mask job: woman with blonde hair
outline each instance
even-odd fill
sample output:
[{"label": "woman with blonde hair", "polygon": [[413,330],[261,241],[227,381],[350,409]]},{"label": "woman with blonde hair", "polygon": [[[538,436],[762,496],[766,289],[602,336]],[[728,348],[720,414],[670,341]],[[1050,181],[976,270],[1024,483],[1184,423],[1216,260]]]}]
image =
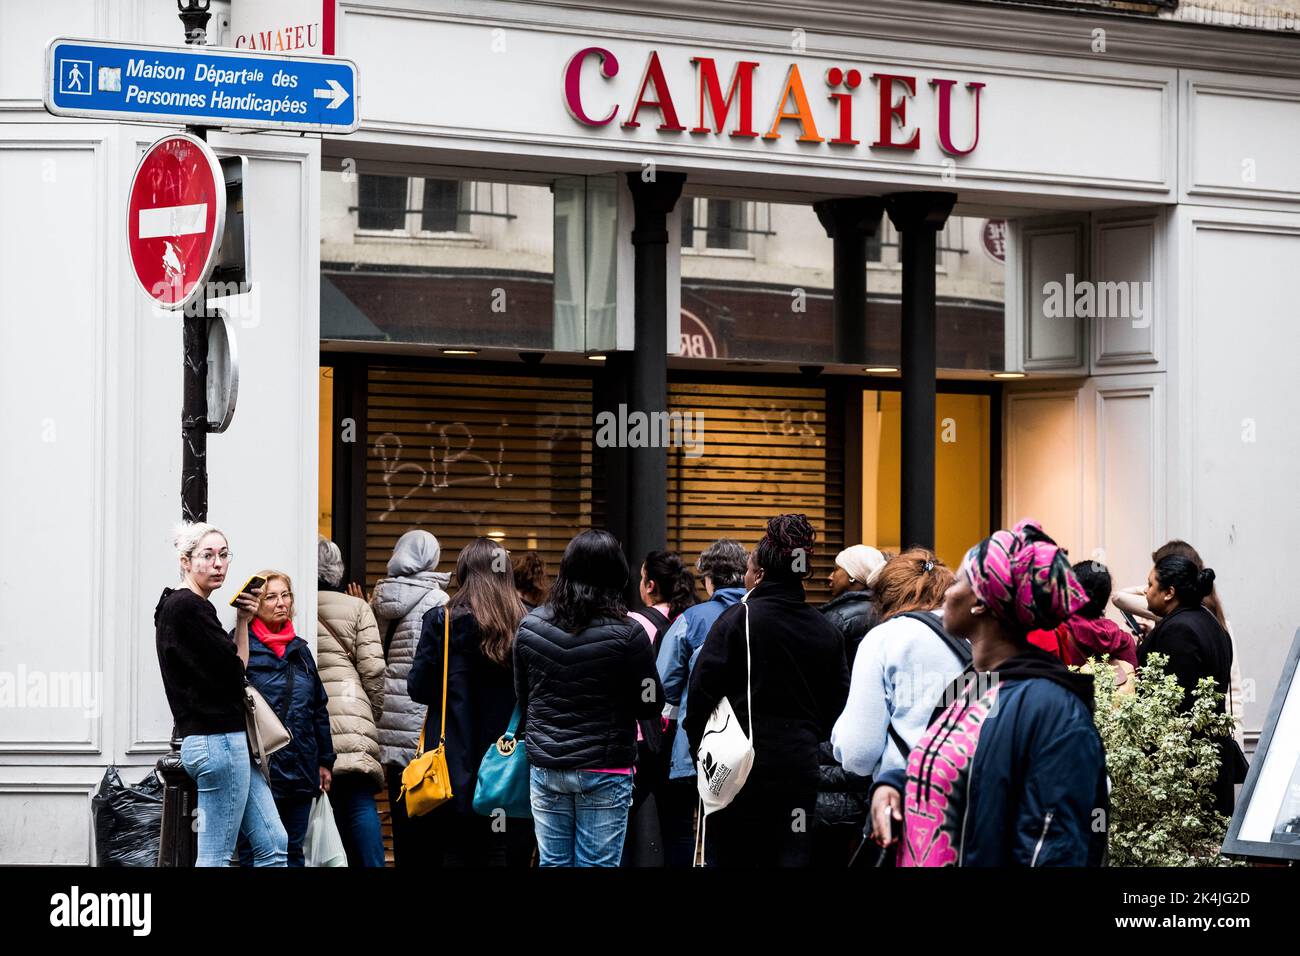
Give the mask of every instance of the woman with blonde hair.
[{"label": "woman with blonde hair", "polygon": [[944,596],[955,577],[932,550],[912,547],[888,561],[875,578],[874,589],[880,602],[882,620],[863,640],[854,661],[848,700],[830,736],[835,757],[847,771],[864,776],[878,776],[883,770],[904,769],[907,755],[928,727],[930,716],[944,690],[970,661],[969,645],[944,633],[941,614]]},{"label": "woman with blonde hair", "polygon": [[[293,629],[294,600],[291,581],[285,572],[269,569],[257,573],[266,580],[250,627],[248,681],[259,691],[292,735],[291,743],[269,757],[269,780],[274,801],[287,835],[288,867],[304,867],[303,847],[312,801],[320,792],[329,792],[335,759],[329,722],[328,697],[307,644]],[[253,855],[250,845],[240,840],[240,865],[252,865]]]},{"label": "woman with blonde hair", "polygon": [[198,829],[196,867],[227,867],[241,832],[250,843],[253,863],[260,866],[285,866],[286,836],[266,782],[252,765],[245,729],[244,683],[249,651],[248,626],[258,605],[259,590],[236,597],[236,626],[228,637],[209,596],[224,585],[233,556],[223,531],[208,523],[184,523],[175,528],[174,543],[183,582],[179,588],[164,588],[155,610],[156,646],[164,689],[175,723],[175,733],[182,737],[181,758],[185,770],[195,781],[198,792],[198,814],[205,825]]}]

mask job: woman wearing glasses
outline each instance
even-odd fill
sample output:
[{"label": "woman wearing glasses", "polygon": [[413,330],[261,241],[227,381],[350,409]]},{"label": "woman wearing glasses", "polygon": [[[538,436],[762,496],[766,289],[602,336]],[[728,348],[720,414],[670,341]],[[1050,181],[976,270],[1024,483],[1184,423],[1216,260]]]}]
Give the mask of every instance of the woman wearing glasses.
[{"label": "woman wearing glasses", "polygon": [[221,624],[209,597],[224,584],[232,556],[224,533],[208,523],[182,523],[173,537],[183,581],[179,589],[164,588],[155,611],[156,645],[165,692],[181,742],[181,762],[198,787],[198,847],[196,867],[227,867],[241,833],[252,846],[255,866],[286,866],[287,837],[267,782],[252,764],[247,744],[243,689],[249,652],[248,627],[259,603],[260,590],[238,596],[233,642]]}]

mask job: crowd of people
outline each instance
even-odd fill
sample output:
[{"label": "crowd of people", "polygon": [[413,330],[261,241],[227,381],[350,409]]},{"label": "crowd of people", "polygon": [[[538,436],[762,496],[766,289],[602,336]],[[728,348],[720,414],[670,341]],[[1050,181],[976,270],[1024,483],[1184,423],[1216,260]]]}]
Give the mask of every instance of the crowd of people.
[{"label": "crowd of people", "polygon": [[[422,528],[403,533],[371,594],[348,583],[340,549],[322,536],[318,552],[316,655],[295,629],[294,589],[288,574],[269,568],[235,598],[235,627],[223,629],[211,600],[233,562],[227,537],[211,524],[184,524],[174,539],[183,584],[163,591],[155,613],[159,663],[186,770],[198,785],[198,865],[302,866],[312,800],[326,793],[351,867],[386,865],[377,794],[387,793],[395,866],[1086,866],[1105,862],[1108,783],[1104,749],[1093,720],[1094,680],[1114,680],[1121,693],[1132,692],[1137,670],[1153,652],[1165,655],[1186,696],[1207,675],[1235,715],[1240,678],[1214,574],[1190,545],[1174,540],[1155,551],[1146,586],[1114,591],[1109,571],[1095,560],[1076,563],[1032,520],[977,542],[953,569],[924,547],[891,554],[860,543],[836,554],[824,605],[810,603],[806,589],[818,536],[804,514],[771,517],[756,548],[719,538],[689,563],[670,551],[652,551],[631,568],[619,540],[604,530],[584,530],[568,543],[554,578],[536,551],[510,555],[490,537],[468,542],[448,574],[437,537]],[[256,689],[291,733],[288,745],[257,761],[246,737],[246,684]],[[445,758],[444,798],[434,809],[408,812],[409,766],[436,747]],[[508,765],[524,792],[524,810],[508,815],[478,803],[496,747],[492,783]],[[1214,807],[1229,814],[1246,764],[1237,739],[1224,739]],[[724,788],[713,747],[723,716],[741,729],[749,752]],[[1127,628],[1106,617],[1108,601],[1126,618]]]}]

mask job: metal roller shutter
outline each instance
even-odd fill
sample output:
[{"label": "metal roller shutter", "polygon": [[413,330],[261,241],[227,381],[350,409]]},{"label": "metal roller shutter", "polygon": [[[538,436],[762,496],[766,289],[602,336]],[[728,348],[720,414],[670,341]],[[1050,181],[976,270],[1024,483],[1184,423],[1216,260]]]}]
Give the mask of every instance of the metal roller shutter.
[{"label": "metal roller shutter", "polygon": [[371,367],[367,392],[366,563],[368,581],[382,577],[396,540],[410,528],[424,528],[438,537],[444,556],[439,570],[451,572],[460,549],[476,536],[490,536],[512,551],[537,550],[546,560],[553,579],[567,541],[579,531],[600,523],[601,515],[593,512],[591,385],[584,379],[433,373],[409,368]]},{"label": "metal roller shutter", "polygon": [[828,600],[826,582],[835,554],[844,547],[843,443],[824,388],[678,383],[669,383],[670,411],[703,414],[703,447],[701,456],[692,458],[680,447],[669,451],[668,544],[689,562],[718,537],[734,537],[748,548],[756,545],[770,516],[786,512],[806,513],[818,534],[812,564],[815,574],[806,584],[810,602]]}]

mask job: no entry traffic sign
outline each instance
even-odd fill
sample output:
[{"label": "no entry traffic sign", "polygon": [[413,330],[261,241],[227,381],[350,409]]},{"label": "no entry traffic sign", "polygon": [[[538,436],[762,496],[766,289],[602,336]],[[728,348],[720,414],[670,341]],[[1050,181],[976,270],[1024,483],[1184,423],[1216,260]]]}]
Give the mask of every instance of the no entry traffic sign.
[{"label": "no entry traffic sign", "polygon": [[191,134],[175,133],[159,139],[146,150],[133,176],[128,198],[127,227],[129,253],[135,277],[147,295],[165,309],[179,309],[201,295],[216,258],[226,212],[226,193],[220,164],[208,145]]}]

